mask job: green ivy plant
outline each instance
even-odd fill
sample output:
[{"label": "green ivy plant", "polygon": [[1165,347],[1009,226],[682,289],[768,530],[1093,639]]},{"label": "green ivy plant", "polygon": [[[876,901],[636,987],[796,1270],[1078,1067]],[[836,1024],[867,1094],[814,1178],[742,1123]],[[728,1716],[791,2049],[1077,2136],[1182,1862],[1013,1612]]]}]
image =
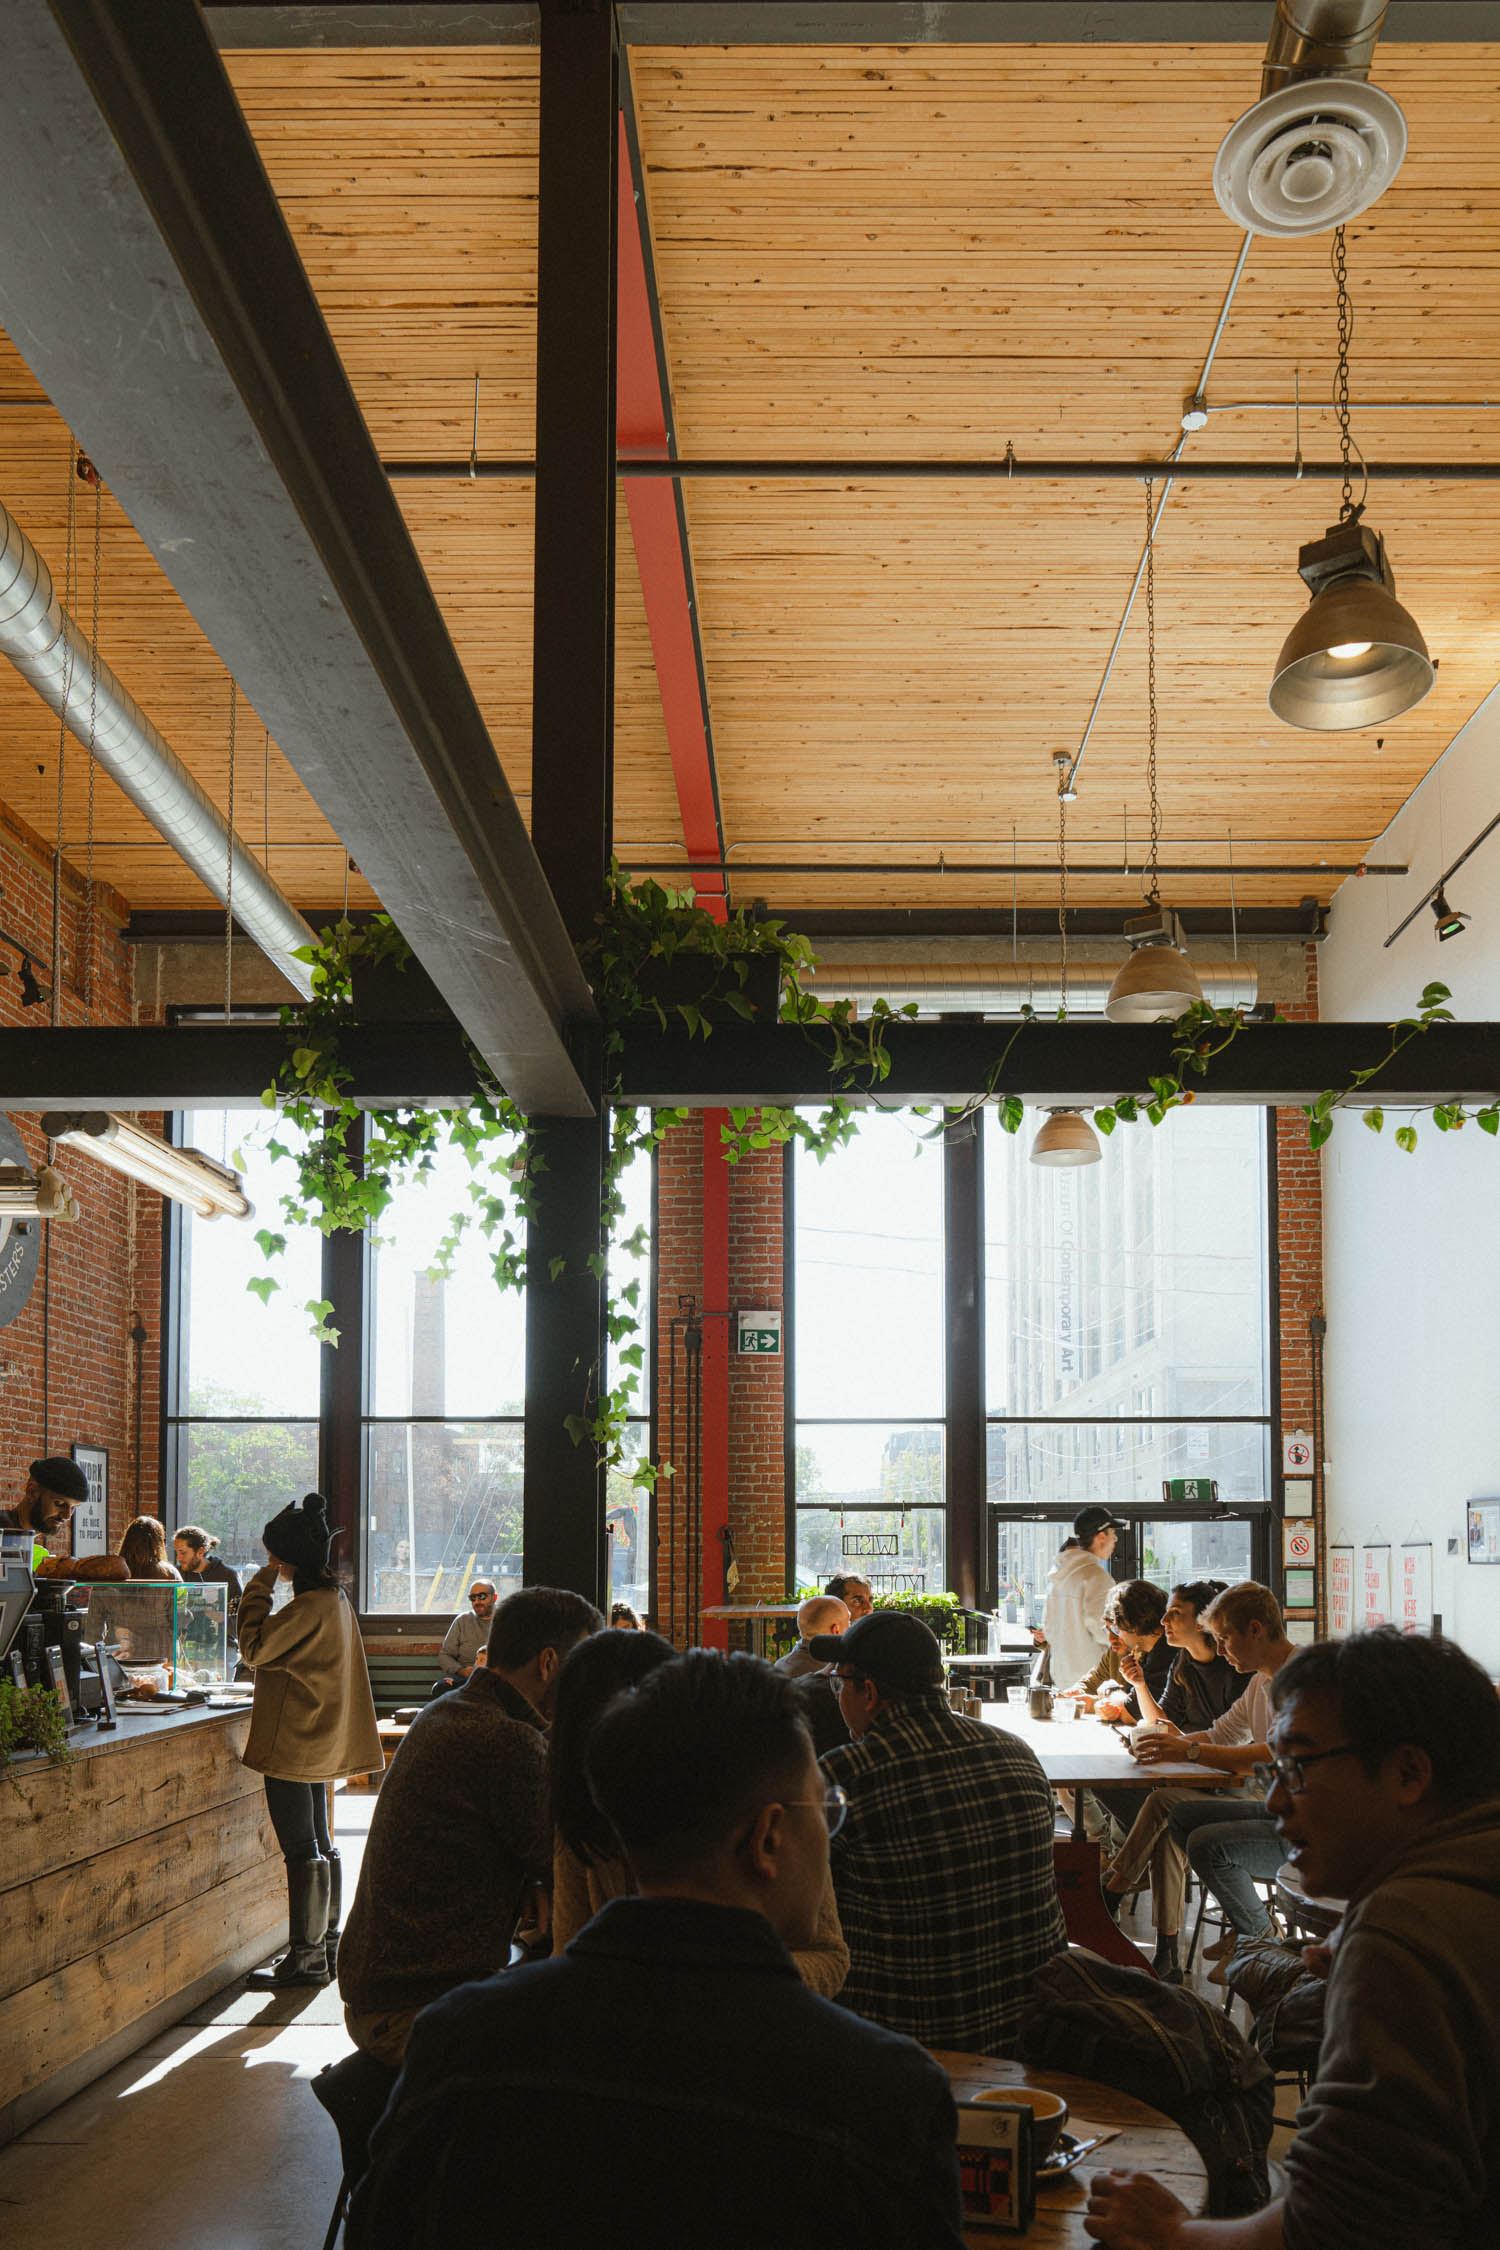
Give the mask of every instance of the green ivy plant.
[{"label": "green ivy plant", "polygon": [[21,1687],[8,1678],[0,1681],[0,1771],[18,1795],[25,1795],[11,1767],[12,1761],[17,1755],[40,1754],[66,1768],[74,1762],[67,1734],[67,1713],[58,1692],[38,1685]]}]

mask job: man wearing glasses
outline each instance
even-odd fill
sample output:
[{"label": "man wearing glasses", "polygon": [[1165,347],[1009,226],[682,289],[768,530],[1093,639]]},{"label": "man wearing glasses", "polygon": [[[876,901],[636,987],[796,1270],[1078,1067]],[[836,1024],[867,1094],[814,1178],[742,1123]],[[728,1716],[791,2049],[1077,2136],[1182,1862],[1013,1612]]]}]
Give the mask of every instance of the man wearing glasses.
[{"label": "man wearing glasses", "polygon": [[609,1900],[560,1956],[451,1992],[419,2017],[349,2219],[349,2250],[410,2250],[415,2243],[462,2241],[468,2250],[517,2245],[711,2245],[718,2250],[815,2243],[819,2250],[961,2250],[955,2109],[945,2074],[928,2055],[805,1988],[789,1952],[811,1941],[843,1801],[816,1765],[794,1683],[755,1658],[698,1650],[663,1664],[606,1708],[588,1745],[587,1776],[599,1807],[626,1849],[638,1891]]},{"label": "man wearing glasses", "polygon": [[1390,2240],[1406,2250],[1439,2250],[1500,2240],[1500,1702],[1487,1675],[1452,1643],[1381,1630],[1298,1651],[1274,1679],[1269,1804],[1280,1839],[1308,1894],[1348,1898],[1345,1918],[1333,1937],[1322,2048],[1285,2162],[1286,2192],[1252,2218],[1198,2220],[1147,2174],[1096,2173],[1086,2231],[1112,2250],[1357,2250]]},{"label": "man wearing glasses", "polygon": [[491,1619],[496,1606],[497,1594],[494,1584],[486,1579],[473,1581],[469,1591],[469,1609],[454,1618],[442,1643],[440,1654],[441,1676],[430,1691],[430,1699],[460,1686],[474,1669],[480,1653],[487,1643]]}]

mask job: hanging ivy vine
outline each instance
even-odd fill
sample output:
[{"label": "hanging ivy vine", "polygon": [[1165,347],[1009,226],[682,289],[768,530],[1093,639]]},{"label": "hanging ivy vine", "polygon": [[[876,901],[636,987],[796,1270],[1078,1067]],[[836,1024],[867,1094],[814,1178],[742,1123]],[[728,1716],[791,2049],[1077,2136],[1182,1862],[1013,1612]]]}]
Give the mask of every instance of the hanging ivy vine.
[{"label": "hanging ivy vine", "polygon": [[[312,997],[282,1011],[287,1057],[262,1101],[278,1115],[268,1152],[292,1166],[293,1184],[280,1198],[281,1227],[260,1229],[256,1238],[270,1269],[248,1285],[265,1302],[280,1285],[274,1270],[294,1227],[377,1234],[395,1193],[431,1175],[443,1150],[458,1150],[468,1170],[463,1198],[450,1214],[430,1272],[445,1278],[465,1237],[483,1238],[498,1287],[519,1291],[527,1281],[526,1232],[544,1188],[545,1146],[471,1045],[473,1089],[461,1107],[364,1109],[354,1102],[343,1042],[357,1021],[354,980],[361,971],[406,968],[411,951],[388,916],[357,925],[343,917],[299,955],[311,971]],[[820,1161],[855,1134],[854,1100],[875,1101],[891,1067],[887,1033],[917,1008],[823,1000],[806,987],[817,962],[808,941],[778,919],[734,909],[722,919],[653,880],[631,885],[613,865],[594,934],[579,951],[604,1027],[605,1086],[612,1107],[600,1215],[601,1241],[628,1258],[644,1251],[644,1228],[617,1241],[626,1170],[688,1116],[686,1109],[635,1109],[619,1102],[621,1061],[629,1027],[649,1020],[707,1039],[717,1024],[774,1017],[801,1030],[824,1054],[833,1096],[820,1108],[730,1106],[721,1136],[726,1162],[797,1141]],[[596,1444],[609,1468],[648,1488],[657,1478],[653,1463],[625,1459],[632,1390],[646,1363],[640,1279],[634,1277],[611,1296],[605,1321],[615,1379],[593,1367],[567,1427],[575,1442]],[[1091,1112],[1102,1135],[1144,1119],[1154,1126],[1195,1099],[1214,1062],[1245,1029],[1243,1012],[1199,1001],[1174,1021],[1166,1069]],[[1386,1053],[1304,1107],[1312,1147],[1325,1143],[1337,1116],[1433,1023],[1452,1019],[1445,985],[1427,985],[1416,1013],[1393,1024]],[[1017,1134],[1026,1114],[1021,1094],[1004,1086],[1016,1044],[1038,1017],[1024,1007],[973,1098],[929,1128],[941,1135],[988,1107],[1004,1132]],[[1437,1128],[1456,1131],[1470,1118],[1490,1136],[1500,1132],[1500,1104],[1432,1104]],[[338,1345],[331,1302],[314,1298],[305,1304],[319,1342]],[[1405,1152],[1416,1148],[1416,1126],[1406,1122],[1393,1135]],[[1360,1112],[1368,1129],[1382,1131],[1385,1111],[1375,1104]],[[603,1249],[588,1263],[603,1278]]]}]

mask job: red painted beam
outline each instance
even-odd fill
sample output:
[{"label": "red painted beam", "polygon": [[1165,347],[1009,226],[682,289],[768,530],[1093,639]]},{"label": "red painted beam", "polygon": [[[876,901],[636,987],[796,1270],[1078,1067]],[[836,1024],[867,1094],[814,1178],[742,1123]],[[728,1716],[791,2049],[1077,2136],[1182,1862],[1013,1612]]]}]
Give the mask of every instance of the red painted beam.
[{"label": "red painted beam", "polygon": [[[722,850],[708,720],[690,586],[690,572],[680,487],[675,480],[629,477],[623,479],[688,859],[718,861]],[[626,124],[622,114],[619,130],[619,201],[617,311],[617,450],[620,458],[667,459],[670,453],[662,371],[659,360]],[[720,874],[696,877],[697,902],[723,920],[727,909],[725,880]]]}]

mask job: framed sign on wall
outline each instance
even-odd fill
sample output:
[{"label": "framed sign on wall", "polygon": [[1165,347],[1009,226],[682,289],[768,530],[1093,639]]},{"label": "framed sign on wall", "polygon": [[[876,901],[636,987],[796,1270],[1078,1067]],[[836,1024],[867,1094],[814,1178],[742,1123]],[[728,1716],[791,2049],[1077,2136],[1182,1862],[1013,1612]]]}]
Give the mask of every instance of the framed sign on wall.
[{"label": "framed sign on wall", "polygon": [[1500,1564],[1500,1500],[1471,1500],[1467,1505],[1467,1558],[1470,1563],[1485,1564]]},{"label": "framed sign on wall", "polygon": [[107,1448],[76,1442],[71,1447],[72,1458],[83,1470],[88,1482],[88,1498],[74,1508],[71,1552],[75,1557],[108,1553],[108,1483],[109,1453]]}]

